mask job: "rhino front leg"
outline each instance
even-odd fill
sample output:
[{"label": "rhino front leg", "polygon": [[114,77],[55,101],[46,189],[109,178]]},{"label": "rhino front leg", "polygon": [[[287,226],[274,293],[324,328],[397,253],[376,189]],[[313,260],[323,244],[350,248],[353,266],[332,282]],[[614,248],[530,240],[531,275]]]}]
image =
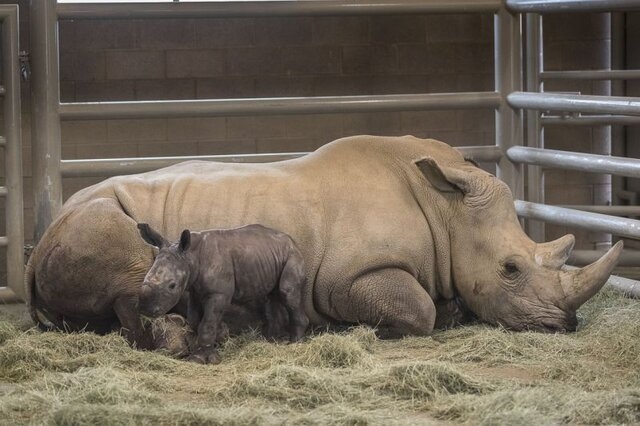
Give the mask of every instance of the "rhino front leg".
[{"label": "rhino front leg", "polygon": [[206,298],[202,303],[202,318],[198,326],[196,342],[195,348],[186,360],[199,363],[214,364],[218,364],[221,360],[215,345],[220,332],[224,332],[222,321],[224,312],[231,302],[231,297],[223,294],[214,294]]},{"label": "rhino front leg", "polygon": [[122,329],[123,334],[130,344],[138,349],[151,349],[152,345],[151,342],[146,340],[138,308],[138,298],[135,296],[121,296],[114,301],[113,307]]},{"label": "rhino front leg", "polygon": [[334,317],[348,322],[368,324],[379,328],[378,333],[381,338],[394,338],[409,335],[429,335],[433,330],[436,317],[436,308],[431,298],[412,275],[403,270],[391,268],[368,273],[355,279],[351,287],[342,292],[335,292],[331,298],[331,303],[335,312]]}]

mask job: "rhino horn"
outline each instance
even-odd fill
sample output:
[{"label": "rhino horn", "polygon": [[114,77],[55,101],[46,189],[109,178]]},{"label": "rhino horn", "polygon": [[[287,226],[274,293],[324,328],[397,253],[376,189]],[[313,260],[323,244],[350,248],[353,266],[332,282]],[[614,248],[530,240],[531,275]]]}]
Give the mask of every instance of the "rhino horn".
[{"label": "rhino horn", "polygon": [[617,262],[623,247],[622,241],[619,241],[604,255],[597,261],[585,267],[578,269],[566,271],[561,274],[561,284],[565,293],[567,306],[575,310],[584,303],[601,289],[606,282]]},{"label": "rhino horn", "polygon": [[568,258],[575,243],[575,236],[568,234],[556,240],[547,243],[537,244],[535,252],[535,259],[537,264],[541,266],[553,269],[559,269],[564,265]]}]

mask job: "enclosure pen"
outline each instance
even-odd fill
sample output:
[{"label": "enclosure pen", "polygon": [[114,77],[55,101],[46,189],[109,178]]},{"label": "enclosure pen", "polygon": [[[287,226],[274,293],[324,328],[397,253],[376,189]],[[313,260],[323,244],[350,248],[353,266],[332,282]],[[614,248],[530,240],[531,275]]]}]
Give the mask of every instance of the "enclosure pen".
[{"label": "enclosure pen", "polygon": [[[121,158],[62,158],[63,123],[147,119],[298,116],[308,114],[396,113],[414,111],[490,111],[495,144],[456,147],[465,158],[495,167],[497,177],[506,183],[514,196],[513,230],[521,224],[534,242],[545,241],[545,223],[637,240],[640,235],[640,207],[633,203],[635,194],[626,193],[632,205],[582,205],[572,199],[550,206],[543,173],[555,170],[640,179],[640,160],[615,153],[608,155],[545,148],[546,128],[640,124],[640,97],[621,96],[612,89],[608,96],[544,91],[550,81],[590,81],[618,83],[640,79],[639,69],[545,70],[543,20],[550,14],[607,13],[610,33],[622,30],[613,12],[640,11],[640,0],[375,0],[177,1],[158,3],[59,3],[55,0],[30,0],[29,15],[32,170],[34,197],[35,244],[62,209],[63,178],[106,177],[143,173],[189,160],[234,163],[267,163],[306,157],[308,149],[243,154],[147,156],[124,153]],[[4,185],[0,189],[6,211],[6,236],[0,236],[0,247],[7,247],[7,287],[0,287],[0,394],[0,425],[273,425],[292,424],[397,425],[470,424],[477,425],[550,424],[640,424],[640,282],[612,275],[605,286],[578,309],[576,332],[512,331],[499,321],[493,327],[475,320],[425,336],[408,336],[392,340],[379,339],[373,327],[354,324],[315,327],[300,343],[273,342],[253,329],[228,338],[219,347],[221,364],[203,365],[183,361],[184,352],[170,351],[175,340],[194,338],[185,321],[143,318],[151,339],[169,342],[165,351],[137,351],[120,333],[40,332],[21,304],[9,303],[24,299],[24,227],[18,5],[0,5],[2,60],[3,133],[0,142],[5,155]],[[493,18],[492,90],[420,93],[352,94],[337,96],[300,96],[118,101],[61,101],[61,64],[59,22],[150,21],[281,18],[410,16],[420,14],[489,15]],[[548,275],[572,277],[560,286],[564,304],[578,281],[569,265],[559,266]],[[568,264],[595,264],[607,250],[574,250]],[[640,251],[627,249],[620,254],[618,265],[640,268]],[[575,238],[564,236],[562,254],[571,250]],[[536,263],[551,262],[531,247]],[[505,306],[505,300],[494,300],[495,306]],[[622,66],[614,57],[611,68]],[[439,274],[435,269],[417,274]]]}]

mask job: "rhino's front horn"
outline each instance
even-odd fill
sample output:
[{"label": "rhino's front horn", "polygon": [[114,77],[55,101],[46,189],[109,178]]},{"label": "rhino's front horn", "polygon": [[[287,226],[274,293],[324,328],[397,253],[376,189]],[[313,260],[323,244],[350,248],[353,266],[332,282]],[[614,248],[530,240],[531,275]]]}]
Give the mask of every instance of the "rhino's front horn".
[{"label": "rhino's front horn", "polygon": [[622,241],[619,241],[604,255],[600,259],[593,263],[580,269],[566,271],[561,273],[561,282],[566,298],[566,302],[569,308],[576,309],[599,291],[606,282],[616,264],[623,247]]}]

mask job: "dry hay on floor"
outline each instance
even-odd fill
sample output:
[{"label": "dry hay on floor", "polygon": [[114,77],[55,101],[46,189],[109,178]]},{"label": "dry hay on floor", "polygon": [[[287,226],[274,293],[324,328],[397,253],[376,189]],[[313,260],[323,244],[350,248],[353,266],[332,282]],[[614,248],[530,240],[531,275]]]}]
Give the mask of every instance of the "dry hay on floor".
[{"label": "dry hay on floor", "polygon": [[344,333],[317,334],[300,344],[271,344],[252,332],[229,340],[222,349],[222,365],[203,366],[172,359],[162,354],[131,350],[119,335],[44,333],[28,328],[21,318],[0,314],[0,423],[146,425],[185,424],[427,424],[450,423],[491,424],[615,424],[640,422],[640,301],[624,298],[612,292],[602,292],[580,310],[580,330],[570,334],[514,333],[480,324],[436,333],[432,337],[379,341],[370,328],[358,327]]}]

